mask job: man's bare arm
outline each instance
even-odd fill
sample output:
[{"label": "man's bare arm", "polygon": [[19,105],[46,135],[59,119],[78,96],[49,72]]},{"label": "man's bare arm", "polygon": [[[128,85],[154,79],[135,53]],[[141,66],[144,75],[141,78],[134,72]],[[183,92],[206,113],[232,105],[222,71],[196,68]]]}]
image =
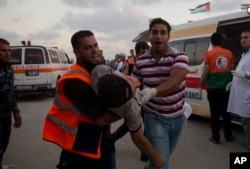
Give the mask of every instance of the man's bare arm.
[{"label": "man's bare arm", "polygon": [[158,153],[152,146],[148,140],[143,134],[143,133],[141,126],[139,130],[135,132],[131,132],[131,137],[136,146],[145,154],[151,159],[154,161],[156,169],[162,167],[165,163],[164,159],[161,154]]}]

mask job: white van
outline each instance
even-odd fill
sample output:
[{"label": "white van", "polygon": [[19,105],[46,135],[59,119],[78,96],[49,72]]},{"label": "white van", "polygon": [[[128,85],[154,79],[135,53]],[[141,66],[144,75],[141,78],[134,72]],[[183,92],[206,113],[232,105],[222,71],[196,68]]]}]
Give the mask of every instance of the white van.
[{"label": "white van", "polygon": [[66,53],[62,50],[55,48],[51,48],[43,46],[33,46],[12,46],[11,59],[10,61],[14,70],[15,79],[14,81],[14,85],[16,88],[16,94],[23,94],[33,92],[50,92],[53,97],[55,95],[55,91],[57,84],[58,79],[70,68],[73,62],[73,59],[70,59]]},{"label": "white van", "polygon": [[[223,34],[224,40],[223,47],[231,50],[235,57],[236,65],[238,63],[242,53],[242,47],[241,49],[240,39],[241,31],[245,29],[250,28],[250,14],[245,11],[240,12],[232,13],[226,15],[218,16],[196,21],[172,26],[172,30],[170,34],[170,39],[169,44],[175,48],[185,52],[189,57],[189,64],[191,69],[186,78],[185,100],[191,105],[193,113],[194,114],[206,117],[210,117],[209,106],[206,93],[206,86],[203,87],[203,98],[201,101],[198,97],[198,87],[202,72],[203,72],[203,63],[204,55],[206,51],[211,49],[210,36],[215,32],[219,32]],[[134,43],[143,40],[148,42],[148,31],[144,31],[134,38]],[[236,116],[235,119],[237,121],[240,119]]]}]

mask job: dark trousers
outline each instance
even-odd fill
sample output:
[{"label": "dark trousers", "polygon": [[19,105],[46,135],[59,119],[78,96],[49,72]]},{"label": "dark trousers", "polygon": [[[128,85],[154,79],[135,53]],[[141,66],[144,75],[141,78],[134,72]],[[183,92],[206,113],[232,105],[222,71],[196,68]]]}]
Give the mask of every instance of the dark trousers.
[{"label": "dark trousers", "polygon": [[245,136],[245,137],[244,145],[246,149],[247,150],[245,151],[250,153],[250,118],[245,117],[241,117],[242,125],[244,130]]},{"label": "dark trousers", "polygon": [[3,157],[8,145],[10,137],[11,131],[11,116],[7,116],[3,117],[0,117],[0,169],[2,168],[2,163]]},{"label": "dark trousers", "polygon": [[94,159],[83,156],[69,152],[68,151],[62,150],[60,157],[60,161],[58,165],[56,167],[59,169],[116,169],[115,152],[115,147],[113,143],[107,138],[106,138],[102,140],[101,147],[101,159]]},{"label": "dark trousers", "polygon": [[57,166],[58,169],[92,169],[100,169],[100,159],[93,159],[83,156],[76,154],[63,150],[62,151],[60,157],[60,161],[58,165]]},{"label": "dark trousers", "polygon": [[101,151],[103,152],[101,152],[100,169],[116,169],[116,165],[115,150],[115,146],[113,140],[112,142],[110,138],[104,138],[102,141],[101,148],[102,146]]},{"label": "dark trousers", "polygon": [[220,138],[220,116],[222,116],[223,120],[224,137],[229,139],[232,137],[231,126],[231,114],[227,112],[227,108],[229,96],[229,92],[225,91],[225,89],[207,89],[207,97],[209,104],[210,108],[211,120],[211,125],[212,135],[213,139],[218,141]]}]

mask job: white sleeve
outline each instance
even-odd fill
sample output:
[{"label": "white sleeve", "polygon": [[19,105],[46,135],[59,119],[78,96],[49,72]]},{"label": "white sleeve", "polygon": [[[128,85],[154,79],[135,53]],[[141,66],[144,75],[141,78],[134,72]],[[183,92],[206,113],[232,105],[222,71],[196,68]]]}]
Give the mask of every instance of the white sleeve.
[{"label": "white sleeve", "polygon": [[120,61],[117,66],[117,70],[120,71],[122,67],[123,63],[124,62]]}]

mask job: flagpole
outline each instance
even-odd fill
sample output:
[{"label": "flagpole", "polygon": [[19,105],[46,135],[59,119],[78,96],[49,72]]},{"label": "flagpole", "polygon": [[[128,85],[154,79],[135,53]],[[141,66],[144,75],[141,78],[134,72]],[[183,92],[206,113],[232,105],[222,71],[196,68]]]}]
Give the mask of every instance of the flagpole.
[{"label": "flagpole", "polygon": [[210,0],[209,1],[210,6],[209,15],[209,19],[210,17],[211,8],[211,4]]}]

